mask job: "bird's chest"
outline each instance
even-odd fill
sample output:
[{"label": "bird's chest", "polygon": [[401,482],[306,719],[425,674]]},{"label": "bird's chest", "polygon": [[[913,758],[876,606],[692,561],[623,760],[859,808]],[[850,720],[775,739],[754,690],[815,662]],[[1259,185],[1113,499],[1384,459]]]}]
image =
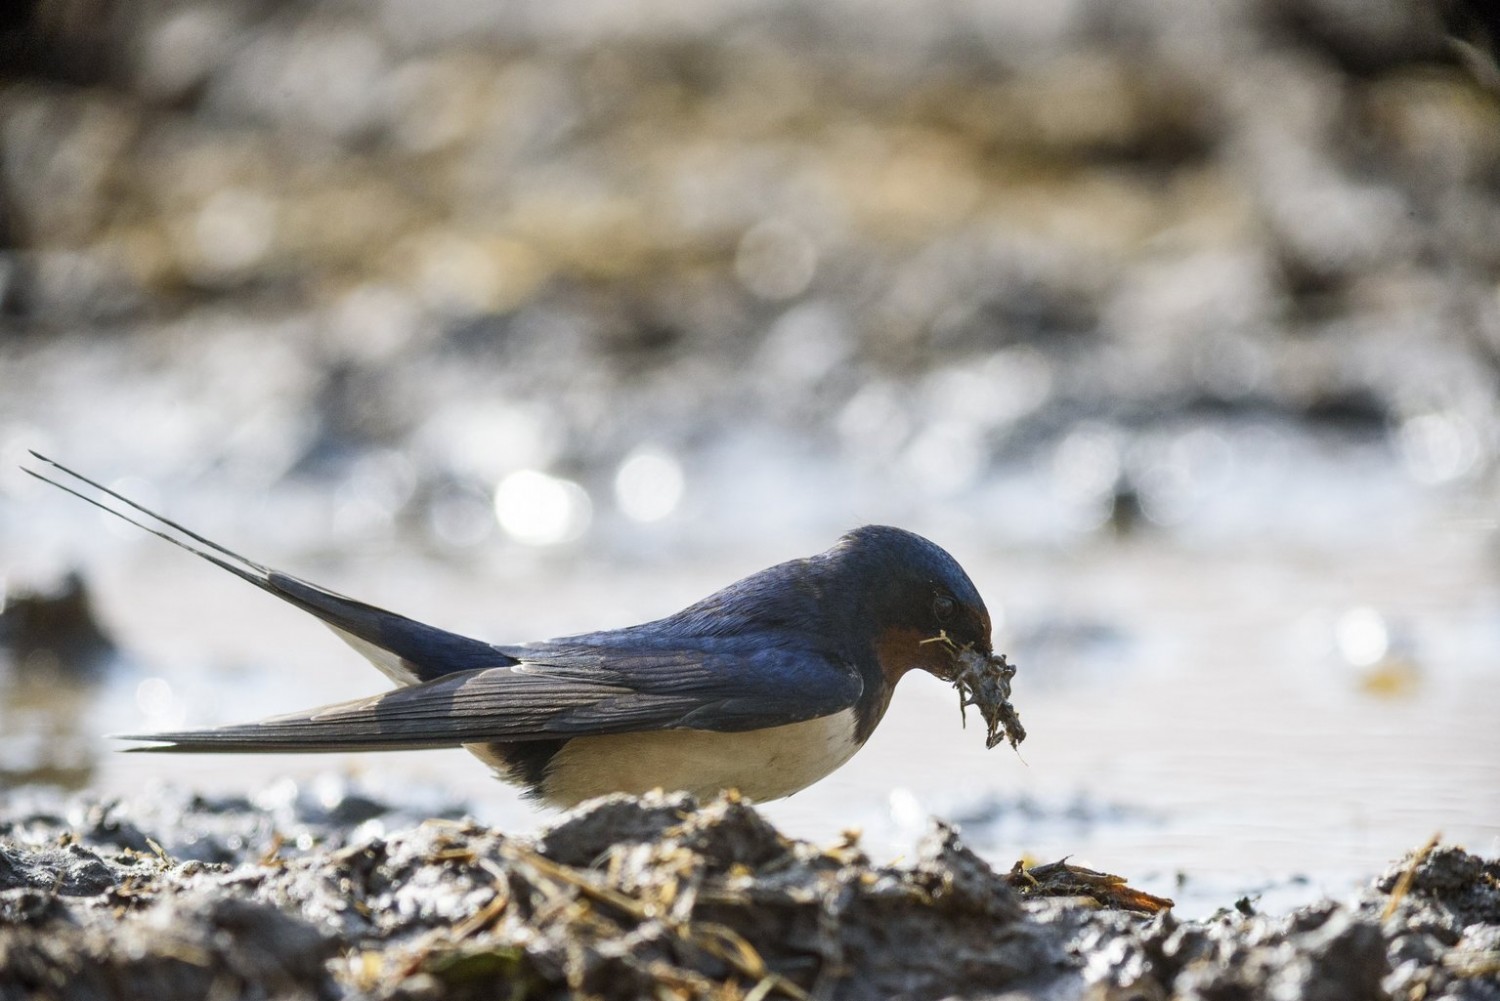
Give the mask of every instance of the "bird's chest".
[{"label": "bird's chest", "polygon": [[863,742],[856,737],[856,715],[851,709],[827,717],[753,731],[726,733],[698,730],[672,730],[575,738],[567,742],[549,762],[541,790],[543,800],[566,807],[592,797],[613,792],[641,793],[657,788],[688,791],[704,799],[732,787],[758,802],[785,797],[820,779],[847,761]]}]

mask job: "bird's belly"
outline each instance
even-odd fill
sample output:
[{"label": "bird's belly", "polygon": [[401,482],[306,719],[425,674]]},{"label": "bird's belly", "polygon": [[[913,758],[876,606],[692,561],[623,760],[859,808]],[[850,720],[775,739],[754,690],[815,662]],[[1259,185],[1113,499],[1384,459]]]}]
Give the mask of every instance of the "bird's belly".
[{"label": "bird's belly", "polygon": [[698,730],[671,730],[572,738],[549,761],[539,792],[542,799],[557,806],[570,806],[589,798],[615,792],[643,793],[652,789],[686,790],[703,799],[733,787],[755,801],[768,801],[789,795],[820,779],[847,761],[860,746],[855,736],[856,722],[852,709],[825,717],[766,729],[733,733]]}]

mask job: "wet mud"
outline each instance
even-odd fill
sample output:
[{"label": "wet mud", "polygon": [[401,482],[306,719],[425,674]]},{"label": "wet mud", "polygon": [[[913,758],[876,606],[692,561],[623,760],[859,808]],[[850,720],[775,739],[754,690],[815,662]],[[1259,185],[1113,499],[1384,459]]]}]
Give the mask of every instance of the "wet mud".
[{"label": "wet mud", "polygon": [[1015,666],[1008,663],[1004,655],[983,656],[966,647],[956,657],[958,667],[953,680],[960,694],[960,716],[966,722],[967,706],[977,706],[986,726],[986,749],[992,749],[1003,741],[1008,741],[1014,751],[1026,737],[1026,732],[1015,709],[1010,701],[1012,680],[1016,672]]},{"label": "wet mud", "polygon": [[553,997],[878,998],[1500,998],[1500,865],[1451,846],[1429,846],[1396,863],[1350,902],[1323,901],[1280,916],[1260,915],[1247,901],[1200,922],[1103,907],[1090,896],[1028,896],[964,845],[961,831],[937,821],[910,861],[878,865],[851,838],[826,847],[784,837],[751,806],[732,797],[700,805],[685,796],[612,797],[584,806],[532,837],[511,836],[456,816],[425,819],[335,783],[269,805],[158,794],[112,804],[32,792],[6,801],[0,821],[0,998],[549,998]]}]

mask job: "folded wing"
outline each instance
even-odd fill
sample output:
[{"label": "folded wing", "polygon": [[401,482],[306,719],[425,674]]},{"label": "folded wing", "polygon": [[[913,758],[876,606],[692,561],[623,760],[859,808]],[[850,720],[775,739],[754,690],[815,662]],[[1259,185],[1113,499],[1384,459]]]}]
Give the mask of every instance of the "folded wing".
[{"label": "folded wing", "polygon": [[503,648],[518,659],[515,664],[450,674],[433,681],[306,712],[213,729],[126,736],[158,744],[131,750],[198,752],[301,752],[388,750],[450,747],[468,743],[532,740],[665,729],[750,730],[824,716],[853,706],[863,688],[857,672],[827,657],[786,647],[761,648],[726,643],[645,649],[623,636],[620,646],[544,645]]}]

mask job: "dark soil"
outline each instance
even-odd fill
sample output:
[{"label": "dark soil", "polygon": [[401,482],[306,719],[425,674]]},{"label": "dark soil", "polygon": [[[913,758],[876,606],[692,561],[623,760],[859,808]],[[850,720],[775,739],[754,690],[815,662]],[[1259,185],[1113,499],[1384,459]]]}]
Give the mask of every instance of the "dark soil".
[{"label": "dark soil", "polygon": [[0,999],[279,998],[807,997],[864,999],[1022,996],[1056,998],[1500,998],[1500,864],[1444,845],[1400,861],[1352,902],[1325,901],[1278,917],[1229,908],[1208,921],[1107,910],[1088,898],[1024,898],[964,844],[957,829],[937,823],[910,865],[874,865],[853,842],[821,847],[783,837],[750,806],[730,798],[700,806],[684,796],[606,799],[569,814],[535,837],[513,837],[454,817],[422,820],[342,787],[263,810],[247,802],[146,796],[125,805],[32,796],[5,803],[0,822]]}]

